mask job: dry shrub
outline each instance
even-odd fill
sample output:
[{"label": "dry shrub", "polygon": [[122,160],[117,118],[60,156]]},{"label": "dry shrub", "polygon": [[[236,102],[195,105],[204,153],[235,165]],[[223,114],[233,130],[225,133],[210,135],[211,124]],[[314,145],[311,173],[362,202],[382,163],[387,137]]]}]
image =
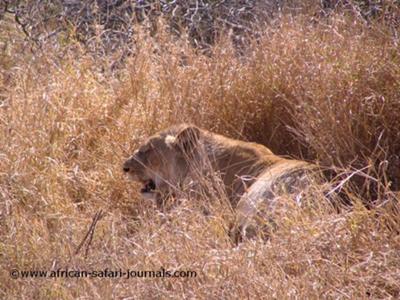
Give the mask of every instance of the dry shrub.
[{"label": "dry shrub", "polygon": [[[137,52],[118,73],[100,72],[106,62],[95,60],[77,46],[61,59],[52,45],[35,53],[27,52],[19,34],[13,34],[13,39],[0,38],[1,45],[5,50],[0,57],[0,236],[0,297],[29,299],[122,298],[232,298],[321,298],[382,298],[399,297],[400,232],[398,195],[389,188],[398,188],[399,168],[395,164],[399,150],[399,98],[400,66],[397,37],[381,24],[368,25],[346,16],[333,16],[329,19],[285,18],[266,30],[260,39],[250,44],[245,55],[239,55],[227,39],[221,38],[208,56],[198,53],[184,38],[176,39],[162,32],[150,39],[143,31],[138,38]],[[278,213],[277,226],[269,241],[255,240],[234,247],[225,233],[233,216],[225,201],[218,199],[192,199],[183,195],[179,205],[162,213],[138,198],[137,185],[122,178],[121,163],[146,136],[168,125],[182,121],[191,122],[220,133],[266,144],[275,152],[318,161],[322,164],[358,168],[370,166],[363,176],[379,183],[379,205],[368,210],[360,203],[366,200],[356,193],[349,193],[354,203],[352,210],[333,213],[320,191],[310,192],[307,198],[311,204],[302,209],[295,206]],[[156,270],[160,268],[197,271],[197,278],[162,279],[34,278],[13,280],[8,273],[11,268],[56,270],[60,268],[95,270],[111,269]],[[95,212],[102,208],[106,213],[98,223],[87,259],[74,252],[85,235]],[[203,214],[204,206],[211,214]]]}]

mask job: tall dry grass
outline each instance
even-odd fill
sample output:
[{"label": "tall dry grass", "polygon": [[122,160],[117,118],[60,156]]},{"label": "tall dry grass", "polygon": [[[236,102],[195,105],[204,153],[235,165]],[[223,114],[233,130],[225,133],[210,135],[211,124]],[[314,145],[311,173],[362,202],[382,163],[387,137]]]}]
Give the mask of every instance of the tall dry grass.
[{"label": "tall dry grass", "polygon": [[[136,52],[117,73],[104,72],[111,57],[96,61],[77,46],[68,51],[48,46],[31,53],[16,28],[2,24],[0,64],[0,140],[0,299],[162,298],[397,298],[400,294],[400,254],[398,190],[399,186],[400,114],[400,61],[398,36],[382,24],[366,24],[358,19],[339,15],[317,20],[304,17],[284,18],[264,31],[261,38],[250,42],[244,55],[239,55],[227,39],[222,38],[213,48],[211,56],[199,53],[183,38],[177,39],[161,32],[151,39],[143,32],[138,37]],[[173,210],[161,212],[139,199],[136,185],[123,178],[120,164],[146,136],[166,126],[184,121],[234,137],[263,143],[279,154],[302,158],[347,169],[346,179],[356,172],[361,177],[347,193],[355,205],[350,209],[334,214],[316,186],[308,195],[311,205],[303,209],[295,207],[279,215],[277,229],[268,241],[248,241],[233,247],[226,233],[231,214],[225,204],[217,199],[202,199],[196,202],[185,199]],[[13,279],[8,275],[11,269],[27,270],[36,269],[54,270],[61,268],[88,270],[116,269],[157,270],[161,267],[168,269],[189,269],[197,271],[197,278],[163,279],[65,279]],[[106,212],[98,223],[87,257],[75,251],[86,233],[92,217],[100,208]],[[378,201],[370,210],[361,205],[365,201]],[[206,215],[201,211],[204,205],[212,214]]]}]

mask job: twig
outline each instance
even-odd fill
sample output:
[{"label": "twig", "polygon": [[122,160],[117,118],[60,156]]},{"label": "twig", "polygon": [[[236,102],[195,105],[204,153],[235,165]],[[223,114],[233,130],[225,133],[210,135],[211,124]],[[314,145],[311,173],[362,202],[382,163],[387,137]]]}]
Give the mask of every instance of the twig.
[{"label": "twig", "polygon": [[343,187],[345,183],[349,181],[354,175],[361,174],[365,177],[372,180],[377,181],[376,179],[372,177],[367,174],[363,173],[364,170],[370,167],[371,166],[365,166],[363,168],[350,173],[345,179],[341,180],[339,184],[327,193],[326,196],[328,196],[339,190]]},{"label": "twig", "polygon": [[[94,216],[91,224],[88,231],[83,239],[77,248],[75,252],[75,255],[77,255],[86,241],[87,239],[88,241],[88,243],[86,245],[85,252],[85,256],[83,257],[87,258],[88,252],[93,239],[94,234],[96,225],[99,220],[104,216],[103,211],[104,210],[99,210]],[[89,241],[88,239],[89,237]]]}]

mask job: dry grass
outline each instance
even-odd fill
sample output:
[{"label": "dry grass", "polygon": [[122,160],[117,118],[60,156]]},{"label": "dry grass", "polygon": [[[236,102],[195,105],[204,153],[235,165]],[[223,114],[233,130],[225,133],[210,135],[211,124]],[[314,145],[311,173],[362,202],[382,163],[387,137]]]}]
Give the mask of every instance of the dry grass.
[{"label": "dry grass", "polygon": [[[389,188],[399,189],[400,115],[400,60],[398,38],[381,24],[366,24],[351,18],[335,16],[317,21],[300,17],[285,19],[265,31],[261,40],[251,43],[246,56],[238,56],[227,40],[217,42],[210,57],[199,54],[184,40],[173,40],[161,32],[156,42],[142,34],[138,39],[137,52],[118,73],[99,72],[108,61],[95,61],[77,47],[60,58],[60,49],[46,48],[32,54],[12,27],[0,29],[10,34],[0,37],[0,197],[0,299],[186,298],[398,298],[400,294],[400,211],[397,194]],[[175,209],[162,213],[140,200],[136,185],[123,178],[120,165],[144,137],[168,125],[186,120],[224,134],[266,144],[276,153],[300,157],[327,165],[360,169],[367,166],[357,188],[348,193],[355,205],[352,210],[335,213],[323,204],[301,209],[293,208],[278,218],[278,228],[269,241],[248,241],[234,248],[224,231],[231,216],[224,202],[202,199],[204,203],[185,201]],[[8,270],[53,269],[65,268],[93,270],[128,268],[137,270],[188,269],[198,272],[197,278],[161,279],[42,279],[34,278],[13,280]],[[93,216],[100,208],[106,212],[98,223],[87,258],[74,252],[87,232]],[[324,203],[324,198],[316,191],[308,196],[313,203]],[[369,210],[359,203],[377,199],[377,205]],[[212,214],[206,217],[200,208],[206,205]],[[375,182],[374,191],[361,184]]]}]

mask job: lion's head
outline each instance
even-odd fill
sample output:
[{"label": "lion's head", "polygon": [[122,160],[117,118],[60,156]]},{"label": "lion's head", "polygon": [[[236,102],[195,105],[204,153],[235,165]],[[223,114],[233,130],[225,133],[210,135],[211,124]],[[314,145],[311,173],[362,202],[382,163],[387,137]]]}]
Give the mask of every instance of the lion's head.
[{"label": "lion's head", "polygon": [[189,171],[189,167],[190,160],[194,158],[194,150],[201,136],[201,130],[193,125],[183,124],[169,128],[154,135],[149,138],[135,151],[131,157],[124,162],[123,166],[123,170],[131,179],[142,183],[141,193],[144,198],[153,200],[157,200],[161,194],[169,193],[178,187],[187,175]]}]

